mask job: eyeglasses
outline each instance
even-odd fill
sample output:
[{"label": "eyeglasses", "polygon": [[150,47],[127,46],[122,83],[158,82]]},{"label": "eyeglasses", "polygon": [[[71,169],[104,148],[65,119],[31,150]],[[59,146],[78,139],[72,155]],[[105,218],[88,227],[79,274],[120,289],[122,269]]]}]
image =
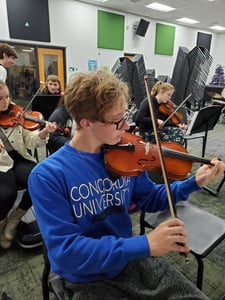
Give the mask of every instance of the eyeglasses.
[{"label": "eyeglasses", "polygon": [[129,116],[129,112],[126,112],[121,120],[117,121],[117,122],[101,121],[100,122],[107,124],[115,124],[116,126],[116,130],[120,130],[124,125],[127,120],[128,120]]}]

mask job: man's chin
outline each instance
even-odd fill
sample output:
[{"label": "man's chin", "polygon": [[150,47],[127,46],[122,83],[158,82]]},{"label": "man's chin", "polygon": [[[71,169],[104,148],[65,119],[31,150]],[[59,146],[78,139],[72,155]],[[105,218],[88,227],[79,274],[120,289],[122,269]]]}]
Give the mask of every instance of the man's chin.
[{"label": "man's chin", "polygon": [[111,146],[119,144],[121,142],[122,138],[118,138],[116,139],[116,138],[110,141],[108,141],[107,145],[110,145]]}]

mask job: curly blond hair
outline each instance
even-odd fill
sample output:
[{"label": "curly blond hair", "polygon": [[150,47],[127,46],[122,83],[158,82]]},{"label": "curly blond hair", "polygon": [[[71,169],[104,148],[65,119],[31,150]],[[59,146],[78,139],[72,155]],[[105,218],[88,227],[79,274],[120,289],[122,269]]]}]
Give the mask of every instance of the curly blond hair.
[{"label": "curly blond hair", "polygon": [[80,120],[83,118],[102,121],[106,113],[110,111],[115,105],[122,94],[125,98],[125,100],[128,104],[129,98],[129,92],[127,84],[119,79],[116,75],[109,72],[101,71],[95,71],[97,72],[84,73],[80,73],[72,77],[65,90],[64,97],[64,102],[65,106],[72,117],[75,121],[77,125],[77,129],[79,129]]}]

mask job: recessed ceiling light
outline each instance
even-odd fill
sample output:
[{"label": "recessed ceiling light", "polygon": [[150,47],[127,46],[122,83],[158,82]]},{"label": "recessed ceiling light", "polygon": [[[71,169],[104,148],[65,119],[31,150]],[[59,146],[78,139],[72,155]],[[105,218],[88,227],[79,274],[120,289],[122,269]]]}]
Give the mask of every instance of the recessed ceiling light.
[{"label": "recessed ceiling light", "polygon": [[221,31],[225,30],[225,27],[217,25],[213,25],[215,26],[208,27],[211,29]]},{"label": "recessed ceiling light", "polygon": [[102,2],[107,2],[109,0],[95,0],[95,1],[100,2],[104,3]]},{"label": "recessed ceiling light", "polygon": [[175,20],[177,21],[188,24],[195,24],[200,22],[198,21],[193,19],[187,18],[180,18]]},{"label": "recessed ceiling light", "polygon": [[166,12],[172,11],[176,9],[170,6],[165,5],[155,2],[152,3],[147,5],[146,7],[152,9],[161,11]]}]

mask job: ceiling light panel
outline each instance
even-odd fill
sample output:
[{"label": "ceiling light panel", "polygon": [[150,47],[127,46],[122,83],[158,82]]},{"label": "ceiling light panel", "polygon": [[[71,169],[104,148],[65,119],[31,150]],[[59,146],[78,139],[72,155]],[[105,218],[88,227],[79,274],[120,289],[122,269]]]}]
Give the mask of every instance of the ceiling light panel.
[{"label": "ceiling light panel", "polygon": [[95,0],[95,1],[103,3],[109,1],[107,0]]},{"label": "ceiling light panel", "polygon": [[162,4],[160,3],[154,2],[152,3],[147,5],[146,7],[152,9],[164,12],[169,12],[175,10],[175,8],[173,8],[173,7]]},{"label": "ceiling light panel", "polygon": [[225,27],[217,25],[213,25],[215,26],[208,27],[211,29],[221,31],[225,30]]},{"label": "ceiling light panel", "polygon": [[180,18],[175,20],[177,21],[188,24],[195,24],[200,22],[198,21],[193,19],[187,18]]}]

